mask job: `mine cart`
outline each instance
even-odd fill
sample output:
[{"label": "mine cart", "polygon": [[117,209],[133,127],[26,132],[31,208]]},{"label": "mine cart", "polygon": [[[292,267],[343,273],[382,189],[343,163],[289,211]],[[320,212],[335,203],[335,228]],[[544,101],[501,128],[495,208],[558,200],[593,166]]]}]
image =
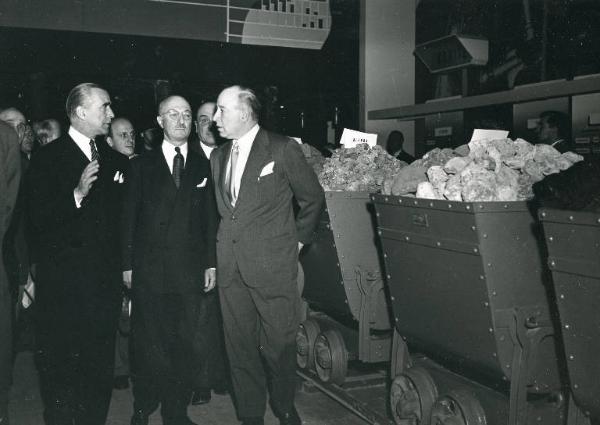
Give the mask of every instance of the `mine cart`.
[{"label": "mine cart", "polygon": [[395,327],[393,358],[393,380],[390,391],[391,409],[397,424],[472,425],[563,424],[566,415],[559,370],[555,334],[548,296],[549,278],[541,250],[541,227],[525,202],[497,202],[467,203],[378,195],[372,195],[378,223],[378,233],[381,239]]},{"label": "mine cart", "polygon": [[374,216],[368,193],[362,192],[326,192],[326,208],[323,214],[313,242],[303,250],[300,260],[304,273],[303,297],[310,307],[308,318],[301,325],[297,335],[298,365],[303,368],[315,368],[320,380],[339,384],[345,380],[348,359],[355,359],[370,363],[388,361],[391,344],[392,327],[382,275],[382,264],[378,250]]},{"label": "mine cart", "polygon": [[[600,421],[600,362],[598,358],[600,349],[600,213],[563,211],[559,210],[543,210],[538,214],[543,225],[548,255],[548,265],[551,270],[566,356],[570,387],[577,406],[596,421]],[[587,422],[587,417],[577,417],[577,424]],[[570,412],[570,417],[577,416]]]}]

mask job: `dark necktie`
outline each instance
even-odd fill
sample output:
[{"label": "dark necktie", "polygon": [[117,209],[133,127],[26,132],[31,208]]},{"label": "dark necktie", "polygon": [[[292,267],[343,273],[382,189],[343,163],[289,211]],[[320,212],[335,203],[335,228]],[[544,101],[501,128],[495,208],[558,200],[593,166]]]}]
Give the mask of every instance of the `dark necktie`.
[{"label": "dark necktie", "polygon": [[96,147],[95,143],[93,139],[91,139],[89,143],[90,143],[91,153],[91,160],[93,161],[98,160],[99,162],[99,154]]},{"label": "dark necktie", "polygon": [[184,168],[184,158],[180,151],[180,147],[175,147],[176,154],[173,160],[173,177],[176,187],[180,188],[181,178]]}]

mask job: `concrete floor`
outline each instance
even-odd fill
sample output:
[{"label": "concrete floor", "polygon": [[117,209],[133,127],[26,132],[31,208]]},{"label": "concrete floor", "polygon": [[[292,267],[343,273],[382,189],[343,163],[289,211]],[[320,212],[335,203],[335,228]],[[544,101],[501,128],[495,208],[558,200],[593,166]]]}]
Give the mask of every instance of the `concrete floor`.
[{"label": "concrete floor", "polygon": [[[43,406],[40,398],[37,375],[33,362],[33,354],[30,350],[18,353],[14,371],[14,383],[11,393],[11,401],[9,407],[10,420],[12,425],[43,425],[42,414]],[[367,423],[350,412],[321,392],[313,392],[299,391],[297,398],[296,405],[304,425],[363,425]],[[233,405],[229,396],[213,396],[211,403],[200,406],[189,406],[188,413],[190,418],[200,425],[238,425]],[[112,398],[107,425],[129,425],[129,421],[132,411],[132,399],[131,390],[114,390]],[[265,419],[265,425],[278,425],[278,421],[268,409]],[[161,425],[160,415],[157,411],[151,416],[150,425]]]}]

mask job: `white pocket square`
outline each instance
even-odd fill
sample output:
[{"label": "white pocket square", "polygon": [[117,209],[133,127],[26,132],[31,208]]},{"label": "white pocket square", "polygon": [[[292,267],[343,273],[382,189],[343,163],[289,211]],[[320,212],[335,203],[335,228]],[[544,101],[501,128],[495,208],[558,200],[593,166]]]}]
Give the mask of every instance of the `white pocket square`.
[{"label": "white pocket square", "polygon": [[275,165],[274,161],[271,161],[271,162],[264,166],[260,173],[259,177],[262,177],[270,174],[273,173],[274,163]]},{"label": "white pocket square", "polygon": [[124,176],[122,172],[118,171],[117,170],[113,178],[113,181],[120,183],[120,184],[124,182]]},{"label": "white pocket square", "polygon": [[205,187],[207,182],[207,178],[204,178],[200,183],[196,185],[196,188],[200,188]]}]

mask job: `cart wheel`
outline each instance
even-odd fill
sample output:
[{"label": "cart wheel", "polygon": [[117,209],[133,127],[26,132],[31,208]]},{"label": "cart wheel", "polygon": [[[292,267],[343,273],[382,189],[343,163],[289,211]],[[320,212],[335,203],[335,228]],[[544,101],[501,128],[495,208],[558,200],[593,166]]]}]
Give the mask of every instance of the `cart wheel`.
[{"label": "cart wheel", "polygon": [[312,319],[308,319],[300,324],[296,336],[297,364],[302,369],[314,368],[314,347],[315,341],[320,332],[320,328],[318,322]]},{"label": "cart wheel", "polygon": [[433,406],[431,414],[431,425],[486,425],[487,422],[484,410],[475,396],[469,392],[464,390],[453,390],[448,393],[438,398]]},{"label": "cart wheel", "polygon": [[396,424],[410,424],[429,425],[430,421],[431,409],[437,397],[438,392],[435,383],[427,370],[421,367],[414,367],[395,377],[391,385],[390,392],[390,399],[392,415]]},{"label": "cart wheel", "polygon": [[343,383],[345,379],[347,371],[347,364],[348,356],[344,341],[339,331],[332,329],[323,332],[319,334],[315,342],[315,366],[317,374],[322,381],[337,384]]}]

